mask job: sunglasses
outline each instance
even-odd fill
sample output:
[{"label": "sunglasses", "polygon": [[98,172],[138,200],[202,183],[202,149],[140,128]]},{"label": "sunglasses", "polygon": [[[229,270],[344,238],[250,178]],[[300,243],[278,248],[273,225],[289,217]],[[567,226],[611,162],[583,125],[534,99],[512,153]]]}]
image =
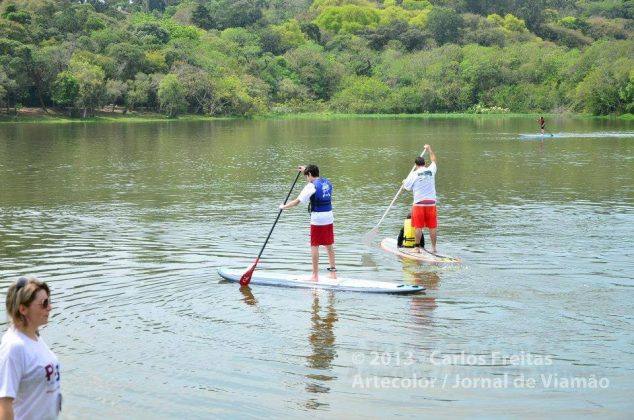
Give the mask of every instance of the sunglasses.
[{"label": "sunglasses", "polygon": [[41,307],[44,309],[47,309],[51,303],[50,298],[46,298],[40,303],[37,304],[42,306]]}]

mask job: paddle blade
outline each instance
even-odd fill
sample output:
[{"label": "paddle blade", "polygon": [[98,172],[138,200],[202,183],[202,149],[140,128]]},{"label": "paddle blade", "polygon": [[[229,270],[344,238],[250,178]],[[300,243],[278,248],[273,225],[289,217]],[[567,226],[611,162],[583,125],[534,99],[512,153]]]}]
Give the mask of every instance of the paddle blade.
[{"label": "paddle blade", "polygon": [[241,286],[245,286],[249,284],[251,280],[252,276],[253,273],[259,261],[259,257],[258,259],[257,257],[254,263],[250,269],[245,272],[241,278],[240,277],[239,283]]},{"label": "paddle blade", "polygon": [[375,227],[363,236],[363,242],[366,246],[370,246],[374,240],[378,233],[378,227]]}]

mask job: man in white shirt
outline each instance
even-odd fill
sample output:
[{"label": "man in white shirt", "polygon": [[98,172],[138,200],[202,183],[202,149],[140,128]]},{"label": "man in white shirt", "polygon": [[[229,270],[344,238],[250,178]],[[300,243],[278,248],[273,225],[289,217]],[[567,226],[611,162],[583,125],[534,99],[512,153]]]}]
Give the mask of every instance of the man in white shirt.
[{"label": "man in white shirt", "polygon": [[417,157],[415,161],[416,167],[403,182],[403,185],[406,190],[413,192],[412,221],[412,225],[416,230],[415,241],[415,247],[420,253],[420,244],[423,228],[428,228],[431,241],[431,252],[436,254],[437,225],[437,221],[435,177],[437,170],[436,157],[430,145],[426,144],[424,147],[429,154],[431,163],[425,167],[425,159],[421,156]]}]

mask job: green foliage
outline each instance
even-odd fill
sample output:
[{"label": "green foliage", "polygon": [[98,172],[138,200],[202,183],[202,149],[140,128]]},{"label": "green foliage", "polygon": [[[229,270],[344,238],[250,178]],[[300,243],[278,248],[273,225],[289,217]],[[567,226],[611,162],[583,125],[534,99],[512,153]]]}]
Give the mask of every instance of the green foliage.
[{"label": "green foliage", "polygon": [[119,43],[109,45],[107,49],[107,55],[115,62],[115,77],[121,80],[131,79],[135,74],[144,70],[147,66],[145,60],[145,54],[141,47],[128,43]]},{"label": "green foliage", "polygon": [[528,32],[524,21],[516,17],[511,14],[506,14],[503,18],[497,14],[492,14],[487,16],[487,20],[500,27],[508,33],[523,33]]},{"label": "green foliage", "polygon": [[107,80],[105,88],[105,96],[107,103],[111,103],[113,106],[113,111],[117,102],[124,100],[127,95],[128,86],[125,82],[117,80]]},{"label": "green foliage", "polygon": [[221,29],[236,27],[246,27],[255,23],[262,18],[263,14],[262,9],[266,4],[264,0],[214,0],[211,2],[210,13],[215,19],[214,23],[216,28]]},{"label": "green foliage", "polygon": [[576,95],[579,106],[584,110],[599,115],[628,112],[632,109],[633,105],[632,99],[632,69],[634,69],[634,59],[628,58],[621,58],[613,63],[604,63],[595,67],[577,86]]},{"label": "green foliage", "polygon": [[82,1],[14,0],[0,5],[0,104],[17,109],[20,104],[45,107],[53,103],[88,115],[106,104],[122,104],[127,109],[161,109],[173,116],[185,111],[210,115],[249,115],[270,111],[333,110],[364,113],[471,112],[497,112],[506,109],[516,112],[541,112],[566,109],[599,114],[633,112],[634,31],[632,2],[585,0],[484,1],[472,0],[215,0]]},{"label": "green foliage", "polygon": [[375,5],[369,0],[315,0],[309,9],[314,12],[319,12],[323,11],[326,7],[337,7],[350,5],[354,5],[364,7],[371,7]]},{"label": "green foliage", "polygon": [[142,45],[160,45],[168,43],[170,39],[170,32],[164,28],[157,22],[144,22],[131,28],[134,41]]},{"label": "green foliage", "polygon": [[200,28],[207,30],[215,28],[217,25],[217,23],[206,6],[202,4],[197,4],[192,14],[192,23],[193,23]]},{"label": "green foliage", "polygon": [[311,43],[307,43],[285,54],[285,56],[291,67],[298,76],[301,83],[305,85],[309,90],[313,99],[321,99],[328,100],[336,90],[344,74],[343,66],[325,56],[321,47]]},{"label": "green foliage", "polygon": [[313,22],[323,29],[335,33],[343,32],[348,33],[355,33],[368,27],[376,27],[380,20],[380,14],[376,8],[353,5],[346,5],[344,6],[331,6],[325,7],[321,13],[317,17]]},{"label": "green foliage", "polygon": [[593,40],[585,35],[580,31],[563,27],[553,23],[549,23],[542,26],[541,35],[546,39],[554,41],[572,48],[581,48],[591,44]]},{"label": "green foliage", "polygon": [[169,74],[164,77],[160,84],[158,92],[158,97],[161,110],[166,113],[169,118],[173,118],[187,110],[186,92],[185,88],[175,74]]},{"label": "green foliage", "polygon": [[233,76],[216,81],[218,91],[215,106],[211,111],[216,114],[250,116],[264,111],[266,108],[265,102],[260,94],[262,86],[259,86],[256,80],[248,76],[243,79]]},{"label": "green foliage", "polygon": [[634,19],[634,5],[631,1],[615,0],[603,0],[599,1],[593,0],[581,0],[576,3],[583,11],[585,15],[590,16],[594,15],[609,18],[615,18]]},{"label": "green foliage", "polygon": [[296,19],[292,19],[279,25],[273,25],[271,29],[279,35],[279,48],[281,51],[285,51],[303,44],[307,41],[306,37],[302,31],[300,24]]},{"label": "green foliage", "polygon": [[371,113],[385,113],[389,108],[388,100],[390,95],[390,87],[383,82],[374,78],[359,76],[350,76],[344,80],[343,84],[344,88],[333,97],[332,104],[333,109],[342,112],[358,113],[362,114]]},{"label": "green foliage", "polygon": [[455,43],[460,39],[462,29],[464,25],[464,20],[462,16],[454,10],[447,8],[435,7],[429,14],[427,20],[427,28],[437,42],[441,45],[447,43]]},{"label": "green foliage", "polygon": [[79,89],[78,96],[75,102],[75,106],[83,110],[83,116],[93,115],[95,110],[103,104],[105,99],[105,73],[103,69],[97,65],[91,64],[85,61],[73,58],[70,63],[69,70],[72,75],[79,85]]},{"label": "green foliage", "polygon": [[80,87],[78,82],[71,72],[66,71],[58,74],[52,88],[52,100],[56,103],[64,107],[74,106],[79,96],[79,91]]},{"label": "green foliage", "polygon": [[498,46],[503,47],[506,43],[508,38],[508,33],[503,30],[498,24],[488,19],[478,15],[470,14],[464,14],[463,16],[465,25],[463,38],[464,44],[475,43],[484,46]]}]

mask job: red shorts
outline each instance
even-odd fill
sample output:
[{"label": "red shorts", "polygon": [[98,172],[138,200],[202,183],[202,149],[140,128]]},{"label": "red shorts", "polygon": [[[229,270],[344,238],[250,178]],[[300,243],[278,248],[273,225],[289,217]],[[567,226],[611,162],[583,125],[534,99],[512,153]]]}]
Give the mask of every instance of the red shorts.
[{"label": "red shorts", "polygon": [[314,225],[310,224],[311,242],[311,246],[319,246],[321,245],[326,246],[334,244],[334,231],[333,224],[325,225]]},{"label": "red shorts", "polygon": [[428,228],[432,229],[437,228],[437,211],[436,206],[420,206],[414,205],[412,208],[412,216],[411,223],[414,228]]}]

